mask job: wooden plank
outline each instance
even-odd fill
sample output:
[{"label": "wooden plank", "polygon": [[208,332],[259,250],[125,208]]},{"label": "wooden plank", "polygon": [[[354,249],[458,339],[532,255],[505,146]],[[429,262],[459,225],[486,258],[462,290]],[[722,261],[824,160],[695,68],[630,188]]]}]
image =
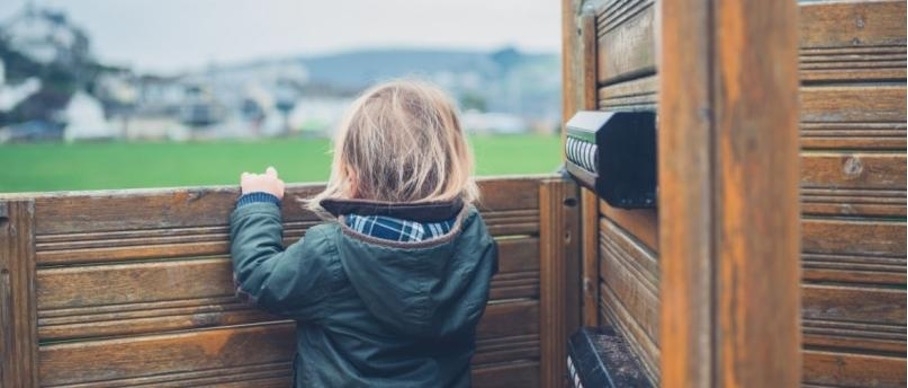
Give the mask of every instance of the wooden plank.
[{"label": "wooden plank", "polygon": [[[92,232],[182,228],[205,226],[222,226],[228,219],[238,192],[237,188],[213,187],[209,188],[142,190],[66,193],[36,197],[36,208],[37,234],[88,233]],[[317,193],[321,186],[310,185],[289,187],[284,199],[283,211],[288,221],[316,220],[315,216],[303,210],[294,197],[307,197]]]},{"label": "wooden plank", "polygon": [[[85,383],[108,380],[120,380],[125,383],[130,379],[157,375],[172,374],[176,375],[211,369],[227,370],[237,366],[278,363],[290,360],[295,348],[295,341],[287,340],[294,337],[294,324],[288,323],[206,330],[177,334],[145,336],[133,338],[71,343],[42,346],[40,350],[40,380],[43,385],[55,385]],[[249,344],[255,344],[256,351],[249,352]]]},{"label": "wooden plank", "polygon": [[[229,188],[205,188],[149,191],[109,192],[90,194],[63,194],[38,197],[36,218],[40,229],[45,233],[36,236],[38,265],[77,264],[225,254],[228,248],[226,223],[237,193]],[[494,180],[488,179],[479,183],[485,197],[479,205],[493,235],[538,235],[538,178],[507,178]],[[302,186],[291,188],[283,206],[286,243],[291,243],[303,235],[305,230],[318,222],[313,215],[302,210],[292,197],[312,195],[319,186]]]},{"label": "wooden plank", "polygon": [[906,247],[906,223],[902,221],[876,220],[817,219],[811,218],[805,218],[802,223],[803,251],[807,253],[899,257],[905,257]]},{"label": "wooden plank", "polygon": [[597,8],[596,12],[596,19],[599,30],[598,34],[602,35],[611,30],[623,24],[644,10],[653,5],[654,0],[607,0],[602,2],[594,3]]},{"label": "wooden plank", "polygon": [[655,8],[650,1],[643,10],[639,11],[622,23],[609,30],[604,30],[598,41],[598,83],[603,84],[611,84],[630,79],[642,77],[655,73],[656,69],[655,41],[654,30]]},{"label": "wooden plank", "polygon": [[867,287],[857,287],[814,285],[804,285],[802,297],[804,318],[839,321],[864,322],[886,325],[901,325],[904,330],[906,322],[906,293],[904,289],[898,290]]},{"label": "wooden plank", "polygon": [[606,303],[621,303],[628,312],[636,324],[655,346],[659,346],[659,308],[658,289],[636,264],[645,261],[655,261],[655,256],[643,249],[626,249],[628,245],[634,246],[633,242],[619,240],[626,239],[626,235],[613,232],[603,232],[600,241],[601,260],[599,272],[603,283],[618,300],[606,300]]},{"label": "wooden plank", "polygon": [[[277,319],[235,300],[231,264],[227,257],[195,260],[62,268],[39,270],[37,279],[38,329],[42,340],[138,334],[260,322]],[[538,255],[514,256],[529,250],[535,239],[505,241],[501,256],[504,269],[492,280],[491,289],[492,299],[535,298],[539,295]],[[533,309],[516,309],[505,306],[490,308],[490,316],[505,319],[508,314],[532,314]]]},{"label": "wooden plank", "polygon": [[499,388],[522,387],[533,388],[541,386],[537,377],[540,372],[540,366],[538,361],[519,361],[521,362],[503,363],[495,365],[484,366],[474,369],[472,373],[472,386],[478,388]]},{"label": "wooden plank", "polygon": [[904,79],[906,58],[905,43],[905,17],[905,1],[886,1],[809,2],[801,4],[799,8],[800,14],[801,80],[809,82],[850,80],[862,81]]},{"label": "wooden plank", "polygon": [[904,82],[894,83],[889,83],[825,86],[805,86],[800,88],[800,121],[806,123],[880,123],[884,122],[899,123],[904,123],[906,119],[906,88]]},{"label": "wooden plank", "polygon": [[853,188],[857,189],[898,190],[904,195],[906,184],[906,153],[871,153],[845,152],[803,152],[801,160],[801,185],[806,188],[829,187],[839,189],[846,189]]},{"label": "wooden plank", "polygon": [[504,362],[512,362],[524,360],[529,360],[538,361],[540,357],[539,334],[531,334],[529,335],[522,335],[490,338],[477,341],[475,353],[471,361],[474,368],[481,367],[485,364],[492,364]]},{"label": "wooden plank", "polygon": [[606,86],[599,88],[598,93],[598,105],[599,109],[611,111],[622,111],[655,110],[656,106],[658,75],[654,74],[648,76]]},{"label": "wooden plank", "polygon": [[805,348],[816,349],[826,349],[836,352],[852,352],[867,353],[872,352],[876,354],[892,356],[903,357],[906,351],[906,342],[905,325],[892,325],[862,322],[846,322],[804,318],[802,322],[804,333],[803,343]]},{"label": "wooden plank", "polygon": [[806,253],[802,255],[802,274],[804,282],[825,283],[851,283],[899,286],[903,286],[906,282],[906,257],[889,257],[840,254]]},{"label": "wooden plank", "polygon": [[[590,326],[598,326],[598,252],[596,241],[598,230],[598,210],[596,194],[589,189],[580,188],[580,251],[582,263],[580,271],[581,275],[582,296],[581,319],[583,325]],[[569,81],[574,83],[580,90],[578,94],[580,98],[576,106],[585,110],[594,110],[597,105],[597,73],[598,63],[597,24],[594,12],[587,7],[582,10],[580,17],[565,22],[565,33],[572,34],[575,29],[573,25],[575,20],[579,20],[579,50],[576,54],[568,58],[569,63],[579,64],[579,83],[574,80]],[[563,112],[574,112],[565,104]],[[571,119],[568,114],[563,114],[563,120]],[[562,129],[562,145],[566,135]],[[565,80],[571,79],[565,76]]]},{"label": "wooden plank", "polygon": [[490,294],[490,300],[528,298],[539,299],[539,238],[520,238],[506,238],[497,240],[499,251],[499,273],[492,279]]},{"label": "wooden plank", "polygon": [[799,45],[803,48],[834,47],[902,46],[906,45],[906,23],[905,19],[906,7],[905,0],[885,0],[879,1],[808,2],[799,5]]},{"label": "wooden plank", "polygon": [[650,249],[642,243],[626,230],[615,223],[606,218],[600,219],[600,234],[599,239],[601,248],[602,244],[606,241],[609,248],[622,254],[627,259],[626,263],[639,277],[641,287],[646,287],[655,292],[659,290],[659,280],[660,272],[659,263],[656,252]]},{"label": "wooden plank", "polygon": [[[562,79],[562,127],[560,132],[561,140],[560,144],[565,144],[565,133],[563,125],[576,112],[582,109],[583,91],[582,82],[583,78],[582,71],[582,52],[580,40],[583,33],[577,19],[581,11],[582,0],[561,0],[561,47]],[[561,147],[562,161],[565,157],[563,147]]]},{"label": "wooden plank", "polygon": [[509,301],[493,302],[488,305],[484,314],[477,327],[477,339],[482,340],[490,338],[504,337],[536,334],[540,334],[540,302],[531,300],[519,300],[515,301]]},{"label": "wooden plank", "polygon": [[598,308],[600,295],[599,288],[599,263],[600,259],[598,246],[599,226],[598,197],[593,191],[583,188],[581,192],[581,201],[582,257],[583,262],[582,273],[582,287],[583,293],[582,322],[584,326],[592,327],[600,325]]},{"label": "wooden plank", "polygon": [[27,200],[0,202],[0,386],[11,387],[38,386],[37,364],[37,344],[35,293],[35,264],[33,243],[35,222],[34,217],[34,202]]},{"label": "wooden plank", "polygon": [[863,123],[811,122],[809,123],[801,123],[801,147],[805,149],[823,149],[827,150],[837,148],[853,150],[905,150],[906,144],[906,123],[881,123],[869,122]]},{"label": "wooden plank", "polygon": [[552,177],[550,176],[517,176],[513,177],[489,177],[476,179],[482,196],[477,206],[481,211],[493,211],[500,212],[512,210],[537,209],[539,201],[539,189],[538,184],[540,180]]},{"label": "wooden plank", "polygon": [[[897,188],[891,189],[843,189],[833,186],[826,187],[806,188],[801,189],[802,209],[802,214],[810,216],[844,216],[848,217],[861,216],[867,217],[882,216],[906,216],[906,203],[905,190]],[[891,181],[899,179],[894,177],[887,180]]]},{"label": "wooden plank", "polygon": [[[225,327],[167,334],[157,333],[150,335],[46,345],[41,347],[41,382],[48,385],[61,384],[90,383],[105,380],[117,380],[119,384],[148,382],[142,377],[166,375],[168,380],[183,380],[196,377],[193,372],[212,369],[228,370],[234,366],[288,362],[295,348],[295,342],[286,340],[294,335],[292,322],[285,321],[273,323]],[[489,360],[523,357],[538,353],[539,315],[538,301],[521,301],[519,302],[494,303],[489,306],[477,329],[478,345],[477,353]],[[249,343],[256,343],[256,352],[249,352]],[[529,345],[518,340],[530,337]],[[224,379],[237,377],[228,372]]]},{"label": "wooden plank", "polygon": [[715,78],[714,89],[715,131],[713,140],[716,166],[714,187],[717,191],[715,236],[716,278],[715,335],[717,384],[729,386],[793,386],[801,381],[800,348],[799,247],[798,160],[798,33],[797,4],[789,1],[740,1],[717,1],[713,8],[715,20],[714,42]]},{"label": "wooden plank", "polygon": [[906,78],[906,55],[904,46],[883,46],[867,47],[855,46],[851,47],[809,48],[800,50],[800,60],[799,73],[802,83],[809,84],[833,83],[844,81],[856,82],[881,81],[888,81]]},{"label": "wooden plank", "polygon": [[[119,232],[135,230],[167,229],[209,226],[223,226],[228,219],[239,191],[234,187],[211,187],[207,188],[138,190],[47,194],[36,197],[36,235],[114,231]],[[535,209],[538,204],[538,177],[515,177],[511,178],[489,178],[477,180],[483,196],[479,206],[482,210],[501,212],[514,210]],[[302,209],[296,198],[308,198],[323,189],[322,185],[301,185],[288,187],[283,206],[284,221],[291,222],[316,221],[314,215]]]},{"label": "wooden plank", "polygon": [[[74,233],[36,236],[37,265],[87,264],[116,262],[130,260],[161,259],[191,256],[225,255],[229,249],[227,225],[158,229]],[[539,224],[539,216],[537,208],[521,210],[485,211],[482,215],[491,233],[496,236],[519,235],[530,236],[538,234]],[[319,222],[309,219],[308,221],[284,221],[284,245],[290,244],[304,236],[306,230]]]},{"label": "wooden plank", "polygon": [[232,280],[232,268],[228,257],[207,259],[98,266],[84,266],[39,270],[37,281],[37,297],[39,310],[160,301],[179,299],[193,299],[220,296],[233,295],[235,291]]},{"label": "wooden plank", "polygon": [[607,204],[604,200],[600,200],[599,205],[600,214],[618,225],[623,229],[627,231],[649,249],[658,252],[659,236],[659,217],[657,209],[639,209],[631,210],[615,208]]},{"label": "wooden plank", "polygon": [[68,388],[118,388],[126,386],[133,387],[168,387],[173,388],[191,386],[246,387],[286,387],[291,385],[291,363],[288,361],[254,365],[234,366],[229,367],[161,375],[137,377],[113,380],[98,381],[64,386]]},{"label": "wooden plank", "polygon": [[567,375],[565,362],[567,355],[566,345],[570,334],[578,328],[580,319],[579,239],[581,235],[579,226],[578,187],[572,181],[560,180],[541,181],[539,206],[541,215],[540,246],[540,323],[541,327],[540,338],[540,385],[548,387],[563,386]]},{"label": "wooden plank", "polygon": [[660,52],[657,57],[659,72],[658,83],[659,119],[658,144],[658,178],[660,194],[658,200],[658,243],[660,255],[671,259],[661,262],[660,305],[660,341],[661,347],[660,380],[664,387],[708,387],[718,385],[714,382],[713,323],[711,302],[714,298],[712,273],[714,268],[712,244],[713,217],[712,160],[713,151],[709,147],[712,142],[712,92],[710,88],[713,77],[710,2],[701,0],[666,0],[658,3]]},{"label": "wooden plank", "polygon": [[906,366],[904,358],[844,353],[836,353],[806,350],[803,354],[804,364],[804,383],[836,386],[863,387],[902,387],[906,385]]},{"label": "wooden plank", "polygon": [[611,324],[627,343],[631,351],[641,362],[641,366],[647,378],[655,387],[661,384],[659,371],[661,355],[659,346],[648,336],[629,310],[607,285],[603,283],[600,287],[601,291],[601,299],[602,320]]},{"label": "wooden plank", "polygon": [[798,103],[796,3],[783,1],[677,1],[662,1],[659,102],[660,128],[659,143],[660,198],[659,211],[660,255],[671,259],[662,261],[662,382],[667,386],[792,386],[800,382],[798,259],[798,153]]}]

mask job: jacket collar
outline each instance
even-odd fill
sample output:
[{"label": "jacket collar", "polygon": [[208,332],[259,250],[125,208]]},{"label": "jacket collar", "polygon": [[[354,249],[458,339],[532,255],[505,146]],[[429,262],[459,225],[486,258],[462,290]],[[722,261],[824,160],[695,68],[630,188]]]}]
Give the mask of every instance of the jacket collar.
[{"label": "jacket collar", "polygon": [[440,222],[453,219],[459,214],[463,207],[463,202],[459,198],[449,201],[445,201],[414,203],[397,203],[361,200],[325,199],[319,203],[324,209],[336,217],[348,214],[355,214],[365,216],[379,215],[423,223]]}]

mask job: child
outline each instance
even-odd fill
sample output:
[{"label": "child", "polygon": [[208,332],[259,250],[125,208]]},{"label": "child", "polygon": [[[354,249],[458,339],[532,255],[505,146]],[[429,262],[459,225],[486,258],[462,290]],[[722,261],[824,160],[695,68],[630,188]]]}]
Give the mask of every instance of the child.
[{"label": "child", "polygon": [[297,321],[297,351],[294,363],[294,387],[467,387],[471,385],[470,362],[475,346],[475,329],[488,301],[490,279],[497,270],[497,248],[473,204],[478,194],[472,175],[473,162],[452,103],[439,89],[419,82],[395,81],[369,89],[354,104],[340,128],[335,144],[332,171],[326,189],[308,202],[307,207],[331,221],[309,228],[304,238],[283,250],[280,206],[285,186],[272,167],[262,175],[244,173],[241,178],[242,194],[231,217],[231,253],[240,293],[246,294],[262,309]]}]

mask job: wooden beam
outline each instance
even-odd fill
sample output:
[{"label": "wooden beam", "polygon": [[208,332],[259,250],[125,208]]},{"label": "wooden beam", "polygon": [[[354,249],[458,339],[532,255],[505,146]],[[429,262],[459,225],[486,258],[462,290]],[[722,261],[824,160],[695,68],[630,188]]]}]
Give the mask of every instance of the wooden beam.
[{"label": "wooden beam", "polygon": [[540,313],[540,387],[562,387],[566,382],[566,347],[570,334],[580,327],[580,258],[579,197],[577,185],[568,180],[546,180],[540,184]]},{"label": "wooden beam", "polygon": [[35,267],[33,243],[34,229],[34,201],[18,200],[16,201],[0,202],[0,387],[27,387],[38,386],[37,373],[37,318],[35,302]]},{"label": "wooden beam", "polygon": [[666,387],[749,386],[793,386],[800,383],[799,286],[798,166],[797,91],[797,3],[781,0],[668,0],[661,2],[657,24],[661,23],[659,167],[660,173],[660,251],[662,258],[662,306],[661,310],[662,380]]},{"label": "wooden beam", "polygon": [[657,6],[657,26],[661,25],[661,34],[657,39],[657,50],[661,50],[658,93],[659,109],[658,151],[659,209],[659,243],[661,256],[668,259],[660,261],[660,310],[661,380],[665,387],[708,387],[712,385],[712,279],[713,263],[712,256],[713,194],[711,184],[711,98],[710,84],[711,72],[709,28],[710,4],[705,0],[663,0]]}]

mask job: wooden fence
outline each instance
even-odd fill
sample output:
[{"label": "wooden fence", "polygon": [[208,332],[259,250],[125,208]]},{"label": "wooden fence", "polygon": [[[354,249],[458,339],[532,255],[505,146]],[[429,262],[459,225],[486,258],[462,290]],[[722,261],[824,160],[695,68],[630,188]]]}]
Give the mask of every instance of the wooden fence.
[{"label": "wooden fence", "polygon": [[[0,196],[0,325],[2,329],[0,381],[4,387],[48,386],[53,387],[188,386],[200,385],[241,386],[288,386],[295,342],[292,322],[269,316],[236,300],[228,251],[227,220],[238,192],[233,188],[188,189]],[[563,239],[577,227],[576,185],[555,177],[522,177],[482,180],[482,214],[500,247],[500,272],[493,280],[489,305],[479,327],[473,373],[476,387],[536,386],[550,375],[562,373],[549,366],[564,364],[550,357],[562,357],[568,328],[577,326],[577,293],[566,292],[578,270],[565,259],[576,244]],[[293,197],[312,195],[320,186],[297,186],[290,188],[283,207],[286,244],[297,240],[318,220],[295,203]]]}]

